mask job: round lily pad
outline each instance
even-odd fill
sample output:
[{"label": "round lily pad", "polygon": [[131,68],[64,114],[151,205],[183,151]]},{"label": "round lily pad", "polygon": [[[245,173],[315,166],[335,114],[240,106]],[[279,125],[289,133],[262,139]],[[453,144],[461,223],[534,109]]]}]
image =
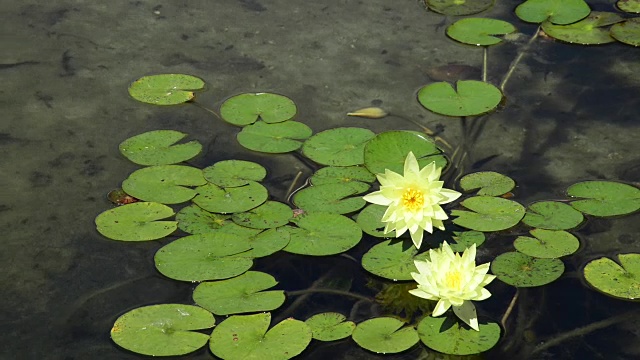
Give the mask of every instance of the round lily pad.
[{"label": "round lily pad", "polygon": [[116,344],[135,353],[153,356],[175,356],[187,354],[202,348],[209,341],[209,336],[192,330],[208,329],[214,326],[215,320],[211,313],[197,306],[180,304],[162,304],[142,307],[130,311],[117,318],[111,330],[111,337]]},{"label": "round lily pad", "polygon": [[474,243],[478,247],[485,242],[486,238],[484,233],[477,231],[464,231],[462,232],[454,232],[453,238],[455,241],[455,243],[449,245],[453,252],[463,253],[466,249],[471,247]]},{"label": "round lily pad", "polygon": [[633,186],[621,183],[605,181],[586,181],[572,185],[568,188],[567,193],[570,197],[584,198],[584,200],[576,200],[571,202],[571,206],[584,213],[595,216],[612,216],[630,214],[640,209],[640,189]]},{"label": "round lily pad", "polygon": [[527,209],[526,214],[522,220],[522,222],[532,227],[553,230],[565,230],[574,228],[583,222],[584,218],[581,212],[577,211],[571,206],[562,202],[552,201],[542,201],[531,204]]},{"label": "round lily pad", "polygon": [[308,212],[327,212],[339,214],[344,214],[354,212],[364,207],[366,203],[362,196],[356,196],[354,195],[361,194],[369,189],[369,184],[354,181],[346,183],[332,183],[321,185],[316,185],[305,188],[299,191],[294,195],[293,199],[296,206]]},{"label": "round lily pad", "polygon": [[227,160],[217,162],[213,165],[203,169],[203,176],[210,182],[221,187],[236,187],[246,185],[251,181],[262,181],[265,177],[267,173],[265,168],[259,164],[250,161],[234,160]]},{"label": "round lily pad", "polygon": [[473,173],[463,176],[460,180],[460,187],[465,191],[470,191],[476,189],[480,189],[477,193],[478,195],[491,196],[499,196],[509,192],[515,187],[515,182],[507,176],[496,172],[487,171],[485,172],[479,172]]},{"label": "round lily pad", "polygon": [[288,226],[283,226],[278,228],[265,230],[256,235],[249,238],[249,242],[252,249],[240,255],[253,258],[265,257],[283,249],[290,241],[291,234]]},{"label": "round lily pad", "polygon": [[504,282],[515,287],[533,287],[545,285],[554,281],[560,277],[564,271],[564,265],[562,261],[556,258],[546,259],[535,258],[519,252],[509,252],[498,255],[491,263],[491,272]]},{"label": "round lily pad", "polygon": [[640,46],[640,19],[636,18],[631,18],[623,22],[613,25],[610,30],[610,35],[618,41],[629,45],[636,46]]},{"label": "round lily pad", "polygon": [[289,243],[284,249],[284,251],[297,254],[317,256],[332,255],[341,253],[346,251],[358,244],[362,236],[362,232],[358,225],[353,221],[342,215],[320,212],[304,214],[291,220],[298,226],[299,230],[291,232],[291,238]]},{"label": "round lily pad", "polygon": [[310,159],[322,165],[337,166],[345,166],[358,165],[364,163],[364,147],[367,142],[376,135],[369,129],[346,127],[326,130],[316,134],[305,141],[302,148],[303,154]]},{"label": "round lily pad", "polygon": [[110,239],[124,241],[143,241],[160,239],[174,232],[177,228],[177,221],[157,221],[174,215],[173,209],[163,204],[151,202],[136,202],[105,211],[96,217],[95,222],[98,232]]},{"label": "round lily pad", "polygon": [[356,219],[357,223],[365,233],[377,237],[381,237],[396,238],[396,234],[394,230],[385,235],[384,229],[387,223],[381,221],[382,217],[388,207],[375,204],[371,204],[367,206],[358,214]]},{"label": "round lily pad", "polygon": [[422,319],[417,327],[418,334],[422,342],[431,349],[447,354],[456,355],[466,355],[477,354],[487,351],[496,345],[500,338],[501,328],[497,323],[479,323],[479,331],[474,330],[463,325],[451,317],[435,317],[427,316]]},{"label": "round lily pad", "polygon": [[189,281],[221,280],[239,275],[250,269],[253,264],[252,258],[232,256],[250,250],[250,245],[248,239],[234,234],[219,232],[214,233],[191,235],[178,239],[159,249],[154,258],[156,267],[161,274],[176,280]]},{"label": "round lily pad", "polygon": [[520,252],[533,257],[540,258],[557,258],[575,253],[578,249],[580,245],[579,239],[572,234],[562,230],[533,229],[530,232],[533,237],[521,236],[517,237],[514,243],[514,247]]},{"label": "round lily pad", "polygon": [[453,222],[468,229],[486,232],[505,230],[514,226],[522,219],[525,213],[524,207],[520,204],[514,201],[497,197],[481,196],[475,196],[464,200],[461,205],[472,211],[460,210],[453,210],[451,214],[458,217],[452,220]]},{"label": "round lily pad", "polygon": [[210,340],[210,349],[215,356],[222,359],[231,359],[254,360],[277,359],[286,360],[296,356],[306,349],[312,338],[312,331],[304,322],[290,318],[284,320],[268,330],[271,319],[271,313],[261,313],[253,315],[234,315],[221,322],[212,332]]},{"label": "round lily pad", "polygon": [[611,259],[604,257],[590,261],[584,268],[584,276],[588,283],[596,289],[606,294],[620,299],[633,300],[638,300],[640,297],[640,254],[634,253],[627,254],[618,254],[619,264]]},{"label": "round lily pad", "polygon": [[196,194],[195,190],[186,186],[199,186],[207,183],[200,169],[192,167],[179,165],[159,165],[139,169],[130,174],[128,178],[122,183],[122,187],[125,192],[132,196],[145,201],[151,201],[169,204],[175,204],[184,202],[193,198]]},{"label": "round lily pad", "polygon": [[248,211],[234,214],[232,220],[239,225],[251,228],[260,229],[264,229],[273,228],[286,225],[293,216],[293,211],[289,206],[279,202],[273,201],[267,201],[261,205]]},{"label": "round lily pad", "polygon": [[404,280],[412,280],[411,272],[417,272],[417,268],[415,267],[414,260],[419,259],[421,260],[428,259],[428,252],[418,255],[418,250],[414,247],[410,241],[389,240],[380,243],[374,246],[366,253],[362,256],[362,265],[364,269],[375,275],[395,281]]},{"label": "round lily pad", "polygon": [[312,130],[306,125],[302,123],[293,121],[288,121],[283,123],[271,124],[261,121],[254,122],[254,124],[244,127],[237,137],[238,142],[244,147],[250,150],[268,153],[284,153],[296,150],[302,146],[302,140],[309,138],[312,134]]},{"label": "round lily pad", "polygon": [[479,13],[489,8],[494,4],[494,0],[468,0],[464,1],[456,0],[426,0],[426,4],[430,10],[446,15],[461,16]]},{"label": "round lily pad", "polygon": [[455,89],[449,82],[438,82],[432,83],[421,88],[418,92],[418,99],[421,105],[433,112],[440,114],[451,116],[470,116],[483,114],[491,111],[495,109],[501,101],[503,96],[501,91],[493,85],[485,82],[473,80],[458,80]]},{"label": "round lily pad", "polygon": [[516,28],[511,24],[505,21],[487,18],[466,18],[457,21],[448,27],[446,31],[448,36],[459,42],[472,45],[483,46],[487,46],[496,44],[502,41],[497,35],[505,35],[516,31]]},{"label": "round lily pad", "polygon": [[575,23],[567,25],[558,25],[548,22],[542,23],[542,28],[546,34],[556,39],[567,42],[585,45],[592,45],[609,43],[616,41],[609,35],[609,29],[605,27],[624,20],[622,17],[615,13],[599,12],[594,11],[587,17]]},{"label": "round lily pad", "polygon": [[248,181],[248,184],[241,187],[221,188],[213,184],[209,184],[196,188],[198,195],[192,200],[196,204],[207,211],[225,214],[228,213],[237,213],[247,211],[256,207],[264,203],[268,197],[268,190],[262,185],[253,181]]},{"label": "round lily pad", "polygon": [[387,317],[380,317],[367,320],[358,324],[354,330],[352,336],[353,340],[360,346],[370,351],[377,353],[398,353],[406,350],[418,343],[419,339],[417,331],[413,327],[405,326],[404,322],[395,318]]},{"label": "round lily pad", "polygon": [[321,341],[336,341],[351,336],[356,326],[354,322],[350,321],[346,321],[346,317],[340,313],[330,312],[315,314],[304,322],[311,328],[314,339]]},{"label": "round lily pad", "polygon": [[377,135],[365,145],[364,162],[365,166],[371,173],[378,174],[384,173],[386,168],[402,175],[403,172],[405,159],[410,151],[415,155],[421,168],[422,168],[435,160],[437,168],[446,166],[447,162],[440,150],[432,139],[420,133],[412,131],[388,131]]},{"label": "round lily pad", "polygon": [[616,4],[617,7],[622,11],[630,13],[640,13],[640,0],[618,0]]},{"label": "round lily pad", "polygon": [[209,212],[196,205],[192,205],[182,208],[176,215],[176,221],[178,221],[178,227],[183,231],[190,234],[197,234],[208,233],[221,228],[225,225],[231,223],[230,215],[225,215]]},{"label": "round lily pad", "polygon": [[255,122],[259,119],[267,123],[277,123],[286,121],[292,119],[295,115],[297,111],[295,103],[290,99],[281,95],[270,93],[246,93],[234,96],[228,99],[221,105],[220,112],[221,117],[226,121],[234,125],[243,126],[251,124]]},{"label": "round lily pad", "polygon": [[201,152],[202,146],[199,142],[194,140],[183,144],[175,144],[188,135],[179,131],[169,130],[156,130],[134,136],[124,141],[119,145],[119,149],[122,154],[131,161],[137,164],[146,166],[153,165],[162,165],[175,164],[184,161],[190,160]]},{"label": "round lily pad", "polygon": [[203,282],[196,287],[193,293],[193,298],[196,304],[208,310],[217,315],[225,315],[251,312],[270,311],[278,308],[284,303],[285,299],[284,291],[280,290],[264,291],[278,284],[273,276],[265,273],[253,271],[249,271],[232,279],[210,282]]},{"label": "round lily pad", "polygon": [[320,169],[313,174],[310,180],[312,185],[320,185],[330,183],[347,183],[357,181],[371,183],[375,181],[376,177],[365,168],[360,166],[336,167],[329,166]]},{"label": "round lily pad", "polygon": [[194,98],[193,90],[202,90],[205,84],[203,80],[194,76],[182,74],[161,74],[142,77],[132,83],[129,88],[129,94],[136,100],[146,103],[158,105],[174,105],[188,102]]},{"label": "round lily pad", "polygon": [[584,0],[565,0],[561,1],[555,0],[528,0],[518,6],[515,11],[517,16],[524,21],[534,23],[541,23],[545,21],[549,21],[553,23],[562,25],[574,23],[588,16],[591,10],[588,5]]}]

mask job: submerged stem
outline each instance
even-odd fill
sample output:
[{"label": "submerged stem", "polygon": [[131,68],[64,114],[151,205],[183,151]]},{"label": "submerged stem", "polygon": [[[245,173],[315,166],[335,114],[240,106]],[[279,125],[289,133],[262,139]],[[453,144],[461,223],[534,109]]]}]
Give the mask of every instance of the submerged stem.
[{"label": "submerged stem", "polygon": [[485,82],[487,81],[487,66],[488,52],[488,48],[489,47],[485,46],[483,48],[483,58],[482,77],[482,81]]},{"label": "submerged stem", "polygon": [[527,43],[520,51],[516,57],[512,62],[507,72],[500,85],[500,89],[503,93],[506,84],[512,75],[515,69],[524,56],[528,51],[532,44],[540,33],[541,27],[539,25],[534,34]]},{"label": "submerged stem", "polygon": [[221,116],[216,112],[213,110],[208,108],[194,100],[193,100],[189,102],[189,103],[193,104],[198,107],[212,114],[217,118],[221,120],[222,120]]}]

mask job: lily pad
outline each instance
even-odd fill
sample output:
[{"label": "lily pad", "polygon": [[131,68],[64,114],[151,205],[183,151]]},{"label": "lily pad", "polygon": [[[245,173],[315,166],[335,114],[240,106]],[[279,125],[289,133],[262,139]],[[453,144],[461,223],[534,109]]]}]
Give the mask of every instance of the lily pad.
[{"label": "lily pad", "polygon": [[188,102],[194,98],[193,90],[199,90],[203,89],[205,84],[203,80],[194,76],[182,74],[160,74],[158,75],[153,75],[140,78],[132,83],[129,87],[129,94],[136,100],[146,103],[158,105],[174,105]]},{"label": "lily pad", "polygon": [[454,232],[453,238],[456,242],[450,245],[452,251],[462,253],[468,248],[470,248],[474,243],[478,247],[484,243],[486,239],[485,234],[479,231],[465,231],[461,232]]},{"label": "lily pad", "polygon": [[374,246],[366,253],[362,256],[362,265],[364,269],[375,275],[395,281],[404,280],[412,280],[411,272],[418,272],[413,261],[417,259],[422,260],[428,259],[428,252],[418,255],[418,250],[414,247],[410,241],[389,240],[380,243]]},{"label": "lily pad", "polygon": [[372,236],[378,237],[395,238],[396,234],[394,230],[387,234],[384,233],[384,229],[387,223],[381,221],[382,217],[388,207],[375,204],[371,204],[367,206],[358,214],[356,219],[357,223],[362,229],[366,233]]},{"label": "lily pad", "polygon": [[369,189],[369,184],[358,182],[349,182],[347,183],[332,183],[321,185],[316,185],[305,188],[299,191],[294,195],[293,199],[296,206],[308,212],[328,212],[338,214],[344,214],[357,211],[364,207],[366,203],[362,196],[355,196],[353,195],[361,194]]},{"label": "lily pad", "polygon": [[196,204],[207,211],[225,214],[228,213],[237,213],[250,210],[264,203],[268,197],[268,192],[266,188],[257,182],[252,181],[248,181],[248,184],[241,187],[221,188],[213,184],[209,184],[196,188],[198,195],[192,200]]},{"label": "lily pad", "polygon": [[249,242],[252,249],[240,255],[253,258],[265,257],[283,249],[289,242],[291,237],[288,225],[273,229],[269,229],[249,238]]},{"label": "lily pad", "polygon": [[470,116],[483,114],[494,110],[501,101],[503,96],[501,91],[493,85],[485,82],[473,80],[461,80],[456,82],[456,89],[449,82],[438,82],[432,83],[421,88],[418,92],[418,99],[422,106],[431,111],[440,114],[451,116]]},{"label": "lily pad", "polygon": [[225,215],[209,212],[196,205],[192,205],[182,208],[176,215],[176,219],[178,222],[178,227],[183,231],[190,234],[197,234],[208,233],[217,230],[230,223],[231,223],[230,215]]},{"label": "lily pad", "polygon": [[177,228],[177,221],[157,221],[174,215],[173,209],[163,204],[151,202],[136,202],[105,211],[96,217],[95,222],[98,231],[105,237],[115,240],[126,241],[143,241],[160,239],[174,232]]},{"label": "lily pad", "polygon": [[250,150],[268,153],[284,153],[296,150],[302,146],[302,140],[309,138],[312,134],[312,130],[306,125],[302,123],[293,121],[288,121],[283,123],[271,124],[261,121],[254,122],[254,124],[244,127],[237,137],[238,142],[244,147]]},{"label": "lily pad", "polygon": [[130,311],[117,318],[111,330],[111,337],[116,344],[135,353],[153,356],[176,356],[190,353],[204,347],[209,339],[208,335],[193,330],[209,329],[215,325],[215,319],[211,313],[197,306],[180,304],[162,304],[142,307]]},{"label": "lily pad", "polygon": [[232,220],[239,225],[251,228],[260,229],[268,229],[286,225],[293,216],[293,211],[289,206],[279,202],[273,201],[267,201],[261,205],[248,211],[234,214]]},{"label": "lily pad", "polygon": [[548,22],[542,23],[542,28],[546,34],[556,39],[567,42],[585,45],[592,45],[609,43],[616,41],[609,35],[609,29],[604,27],[623,21],[622,17],[614,13],[602,12],[593,12],[587,17],[575,23],[567,25],[558,25]]},{"label": "lily pad", "polygon": [[421,168],[422,168],[435,160],[437,167],[445,167],[448,161],[441,155],[441,151],[432,139],[418,132],[410,131],[389,131],[378,134],[365,145],[364,161],[366,167],[371,173],[375,174],[384,173],[386,168],[399,174],[403,173],[404,163],[408,153],[411,151],[416,157]]},{"label": "lily pad", "polygon": [[618,41],[629,45],[636,46],[640,46],[640,18],[632,18],[620,23],[613,25],[610,30],[610,35]]},{"label": "lily pad", "polygon": [[468,0],[464,1],[456,0],[426,0],[426,4],[430,10],[446,15],[461,16],[479,13],[490,8],[494,4],[494,0]]},{"label": "lily pad", "polygon": [[640,13],[640,0],[618,0],[616,4],[617,7],[622,11],[630,13]]},{"label": "lily pad", "polygon": [[302,148],[303,154],[310,159],[322,165],[335,166],[346,166],[359,165],[364,162],[364,147],[367,142],[376,135],[369,129],[345,127],[326,130],[316,134],[305,141]]},{"label": "lily pad", "polygon": [[534,287],[548,284],[559,278],[564,273],[564,265],[562,261],[556,258],[546,259],[535,258],[519,252],[508,252],[498,255],[491,263],[491,272],[504,282],[515,287]]},{"label": "lily pad", "polygon": [[479,323],[479,331],[474,330],[452,318],[447,316],[439,317],[435,317],[427,316],[422,319],[417,327],[418,334],[422,342],[431,349],[447,354],[456,355],[466,355],[477,354],[487,351],[496,345],[500,338],[501,329],[498,323]]},{"label": "lily pad", "polygon": [[359,243],[363,232],[355,222],[344,216],[336,214],[319,212],[303,214],[291,220],[300,228],[291,232],[291,238],[289,244],[283,249],[287,252],[304,255],[321,256],[338,254],[346,251],[352,248]]},{"label": "lily pad", "polygon": [[453,222],[468,229],[486,232],[501,231],[515,226],[523,217],[525,213],[524,207],[520,204],[514,201],[497,197],[481,196],[475,196],[464,200],[461,205],[472,211],[460,210],[453,210],[451,214],[458,217],[452,220]]},{"label": "lily pad", "polygon": [[259,164],[250,161],[234,160],[227,160],[217,162],[213,165],[203,169],[203,176],[210,182],[221,187],[236,187],[246,185],[251,181],[262,181],[265,177],[267,173],[265,168]]},{"label": "lily pad", "polygon": [[279,359],[283,360],[293,358],[305,350],[312,338],[312,331],[304,322],[291,318],[281,321],[267,332],[271,319],[271,313],[262,313],[253,315],[234,315],[221,322],[212,332],[210,340],[210,349],[216,357],[224,359],[260,360],[271,359]]},{"label": "lily pad", "polygon": [[524,21],[534,23],[541,23],[545,21],[549,21],[555,24],[565,25],[576,22],[588,16],[591,11],[587,3],[583,0],[565,0],[561,1],[555,0],[528,0],[518,6],[515,11],[517,16]]},{"label": "lily pad", "polygon": [[515,187],[515,182],[507,176],[496,172],[487,171],[485,172],[479,172],[466,175],[460,179],[460,185],[463,190],[467,192],[476,189],[480,189],[477,193],[478,195],[489,196],[499,196],[507,193]]},{"label": "lily pad", "polygon": [[518,236],[514,242],[514,247],[520,252],[533,257],[540,258],[558,258],[572,254],[578,250],[580,243],[577,237],[570,233],[560,230],[533,229],[529,232],[535,237]]},{"label": "lily pad", "polygon": [[195,190],[186,186],[199,186],[207,183],[200,169],[192,167],[179,165],[159,165],[139,169],[130,174],[128,178],[122,183],[123,190],[128,194],[139,199],[146,201],[160,202],[166,204],[178,204],[192,199],[196,194]]},{"label": "lily pad", "polygon": [[531,204],[527,209],[526,214],[522,220],[522,222],[532,227],[553,230],[565,230],[574,228],[583,222],[584,218],[581,212],[577,211],[571,206],[562,202],[552,201],[542,201]]},{"label": "lily pad", "polygon": [[273,276],[265,273],[253,271],[249,271],[245,273],[230,279],[212,282],[203,282],[196,287],[193,294],[193,298],[196,304],[208,310],[217,315],[226,315],[252,312],[269,311],[276,309],[284,303],[285,299],[284,291],[280,290],[264,291],[278,284]]},{"label": "lily pad", "polygon": [[246,93],[234,96],[228,99],[221,105],[220,112],[221,117],[226,121],[237,126],[243,126],[251,124],[260,119],[266,123],[277,123],[286,121],[292,119],[295,115],[297,111],[295,103],[290,99],[281,95],[270,93]]},{"label": "lily pad", "polygon": [[356,326],[354,322],[350,321],[346,321],[346,316],[339,313],[331,312],[327,312],[314,315],[304,322],[311,328],[314,339],[321,341],[336,341],[351,336]]},{"label": "lily pad", "polygon": [[447,28],[447,35],[457,41],[467,44],[481,46],[487,46],[497,44],[503,40],[495,35],[503,35],[515,32],[516,28],[511,24],[505,21],[487,18],[466,18],[457,21]]},{"label": "lily pad", "polygon": [[572,197],[583,198],[586,200],[576,200],[571,202],[571,206],[584,213],[595,216],[612,216],[630,214],[640,209],[640,189],[633,186],[621,183],[605,181],[586,181],[572,185],[568,188],[567,194]]},{"label": "lily pad", "polygon": [[180,162],[190,160],[201,152],[203,146],[196,140],[181,144],[175,144],[188,135],[179,131],[169,130],[156,130],[134,136],[122,142],[119,146],[120,152],[128,159],[136,164],[148,166],[151,165],[164,165],[180,163]]},{"label": "lily pad", "polygon": [[365,168],[360,166],[336,167],[329,166],[320,169],[313,174],[310,180],[312,185],[321,185],[331,183],[346,183],[358,181],[369,183],[373,183],[376,179],[375,175],[374,175]]},{"label": "lily pad", "polygon": [[380,317],[367,320],[358,324],[354,330],[352,336],[353,340],[360,346],[370,351],[377,353],[398,353],[406,350],[418,343],[419,339],[417,331],[413,327],[405,326],[404,322],[395,318],[387,317]]},{"label": "lily pad", "polygon": [[596,289],[606,294],[620,299],[637,300],[640,298],[640,254],[634,253],[627,254],[618,254],[619,264],[611,259],[604,257],[590,261],[584,268],[584,276],[588,283]]}]

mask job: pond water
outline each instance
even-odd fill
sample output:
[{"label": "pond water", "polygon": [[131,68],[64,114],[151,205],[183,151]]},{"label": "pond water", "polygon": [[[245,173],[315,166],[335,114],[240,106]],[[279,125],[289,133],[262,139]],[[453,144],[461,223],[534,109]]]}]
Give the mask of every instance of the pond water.
[{"label": "pond water", "polygon": [[[436,131],[452,145],[462,140],[458,120],[429,113],[415,99],[416,90],[427,83],[436,67],[452,64],[481,67],[482,49],[460,45],[445,36],[444,29],[455,20],[425,10],[420,1],[359,1],[229,0],[92,2],[28,0],[2,3],[4,40],[1,58],[3,119],[0,123],[0,142],[3,194],[0,203],[3,250],[0,254],[1,311],[0,359],[142,359],[112,344],[108,333],[118,315],[138,306],[163,303],[190,303],[193,286],[164,278],[154,269],[153,254],[169,240],[132,244],[108,240],[95,232],[94,217],[111,206],[105,196],[137,167],[118,154],[118,143],[131,136],[154,129],[174,129],[190,134],[204,145],[206,152],[192,163],[202,166],[233,158],[257,161],[269,168],[267,182],[274,196],[282,198],[296,172],[307,168],[291,155],[268,156],[247,152],[234,141],[238,129],[218,120],[194,105],[159,107],[139,103],[128,97],[127,86],[140,76],[159,73],[189,73],[206,80],[207,90],[197,96],[199,102],[215,109],[227,97],[243,92],[274,92],[289,96],[298,104],[298,118],[316,132],[339,126],[366,127],[376,132],[419,128],[401,118],[410,118]],[[490,170],[502,172],[518,181],[516,199],[525,205],[535,200],[563,198],[567,185],[589,179],[620,180],[637,185],[640,180],[640,49],[616,43],[592,47],[569,45],[540,37],[524,57],[506,86],[506,102],[500,111],[490,115],[468,158],[469,171]],[[637,214],[613,219],[594,219],[577,232],[583,247],[566,261],[567,273],[551,286],[521,290],[504,339],[485,359],[635,359],[640,357],[637,324],[640,313],[637,303],[611,299],[585,286],[580,270],[589,259],[627,252],[640,252],[640,223]],[[289,263],[296,272],[280,274],[284,290],[304,289],[329,270],[352,274],[361,281],[355,291],[371,296],[376,293],[364,285],[365,272],[344,257],[309,261],[284,255],[276,260]],[[488,55],[488,79],[497,85],[536,26],[519,21],[512,13],[519,1],[502,1],[482,16],[510,20],[524,37],[490,48]],[[315,344],[299,358],[382,359],[433,359],[418,346],[396,357],[371,354],[348,341],[332,344]],[[302,319],[322,310],[350,312],[354,301],[326,295],[309,297],[291,314]],[[498,321],[515,291],[497,280],[490,287],[497,300],[478,305],[482,313]],[[346,117],[347,112],[372,105],[384,107],[392,116],[377,120]],[[485,255],[512,246],[506,236],[491,244]],[[354,310],[357,322],[380,312],[380,308]],[[613,11],[612,1],[588,1],[593,9]],[[191,359],[212,358],[206,350],[184,357]],[[256,264],[259,270],[273,267],[266,259]]]}]

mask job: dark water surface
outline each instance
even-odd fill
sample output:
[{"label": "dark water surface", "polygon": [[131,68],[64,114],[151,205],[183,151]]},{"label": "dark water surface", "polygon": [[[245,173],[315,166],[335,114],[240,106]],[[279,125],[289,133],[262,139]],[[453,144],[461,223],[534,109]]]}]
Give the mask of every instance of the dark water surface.
[{"label": "dark water surface", "polygon": [[[189,73],[205,79],[208,89],[197,97],[200,102],[215,109],[225,97],[248,91],[277,92],[291,97],[299,107],[298,119],[317,132],[337,126],[365,126],[377,132],[393,129],[417,129],[414,125],[393,116],[378,120],[347,118],[345,113],[374,104],[438,130],[452,145],[461,141],[458,120],[430,114],[415,101],[415,90],[429,82],[428,69],[449,64],[481,67],[482,49],[456,44],[444,35],[443,16],[425,11],[419,2],[374,0],[297,1],[293,0],[143,1],[100,2],[27,0],[18,2],[3,1],[0,103],[3,109],[0,124],[0,227],[2,231],[0,259],[1,310],[0,359],[139,359],[112,344],[108,334],[114,320],[125,311],[146,304],[177,302],[190,303],[192,286],[162,278],[153,267],[153,253],[169,240],[134,245],[103,239],[94,229],[94,216],[110,207],[105,195],[137,167],[120,157],[116,146],[130,136],[154,129],[172,129],[187,132],[204,144],[206,153],[194,161],[203,167],[221,159],[239,158],[266,163],[274,195],[282,197],[293,174],[305,166],[289,155],[276,157],[250,154],[235,143],[236,128],[224,124],[196,106],[154,107],[129,99],[126,87],[139,76],[158,73]],[[517,200],[527,204],[534,200],[561,198],[568,185],[587,178],[640,182],[640,49],[618,44],[585,48],[539,38],[507,84],[505,109],[491,115],[468,161],[477,169],[501,171],[518,181]],[[522,291],[505,339],[486,359],[640,359],[638,312],[576,337],[572,330],[640,308],[636,303],[612,300],[584,286],[580,276],[581,268],[589,259],[621,252],[640,252],[640,227],[637,214],[623,218],[592,221],[579,232],[582,250],[565,261],[568,273],[551,287]],[[534,26],[521,23],[511,13],[518,1],[502,1],[485,16],[512,21],[526,37],[489,49],[489,80],[497,85]],[[396,357],[377,356],[346,342],[326,345],[315,344],[299,358],[324,359],[430,358],[419,347]],[[496,281],[489,288],[497,298],[477,306],[498,321],[515,290]],[[295,315],[301,318],[322,310],[349,311],[353,303],[327,296],[311,298]],[[322,271],[308,269],[308,262],[298,270],[310,278],[292,278],[291,290],[307,287]],[[355,275],[361,270],[342,258],[329,260],[319,268],[342,267]],[[508,250],[513,238],[504,237],[486,250],[498,253]],[[611,1],[591,1],[600,10],[612,10]],[[203,359],[211,357],[205,349],[188,358]],[[374,295],[362,285],[356,290]],[[553,338],[557,345],[543,348]],[[261,261],[259,269],[271,266]]]}]

